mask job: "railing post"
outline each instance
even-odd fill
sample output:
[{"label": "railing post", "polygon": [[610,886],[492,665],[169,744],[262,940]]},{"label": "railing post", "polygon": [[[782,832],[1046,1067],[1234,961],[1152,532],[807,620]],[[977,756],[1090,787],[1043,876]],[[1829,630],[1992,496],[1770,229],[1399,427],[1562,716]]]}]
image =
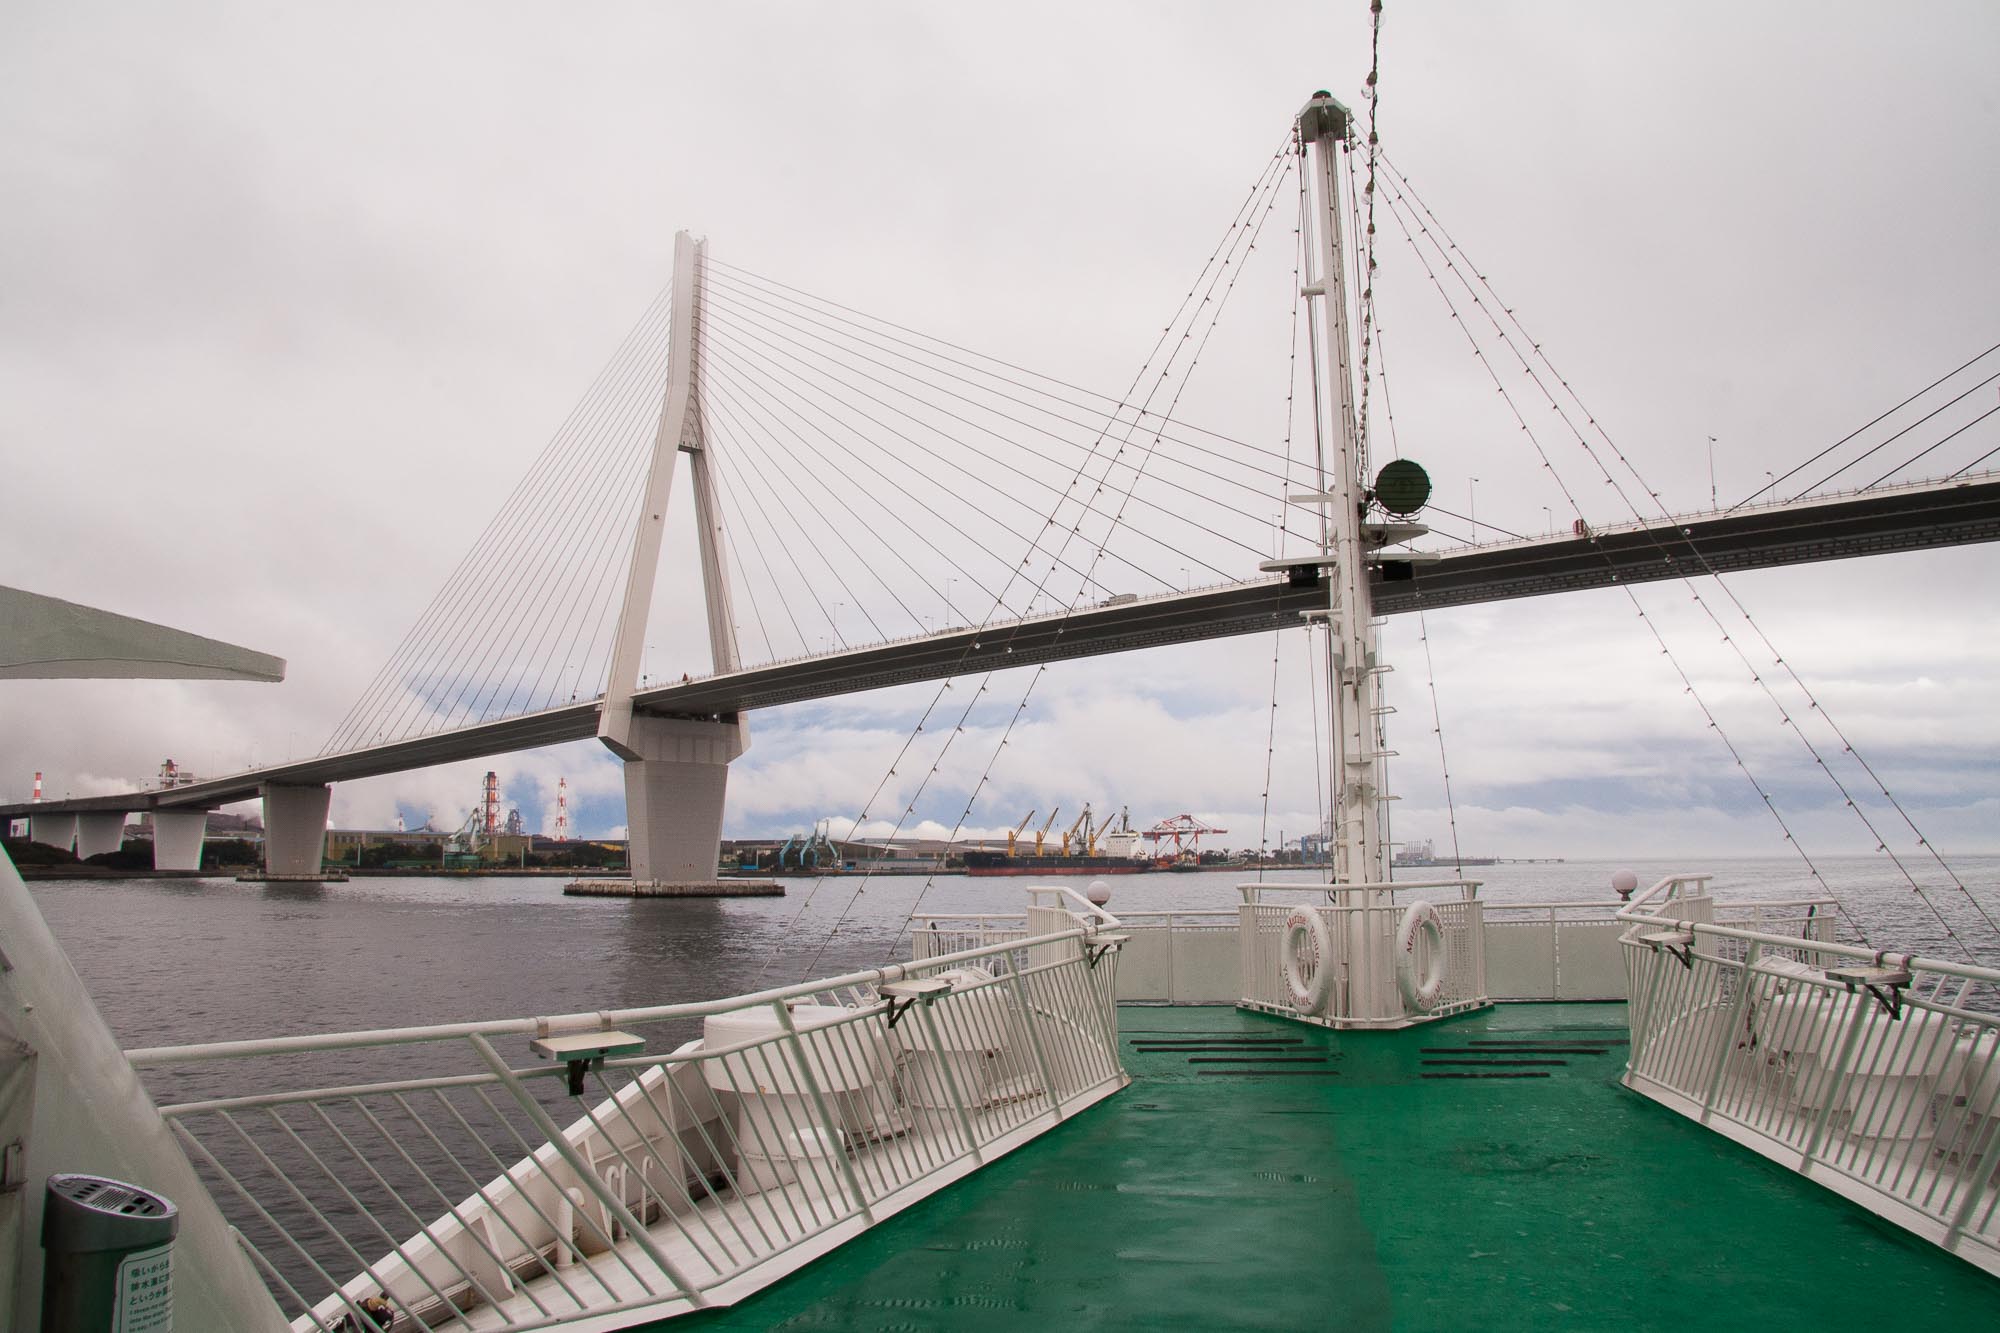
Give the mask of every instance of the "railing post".
[{"label": "railing post", "polygon": [[582,1156],[544,1109],[526,1092],[505,1061],[485,1037],[473,1032],[468,1038],[472,1046],[555,1151],[576,1174],[579,1182],[601,1202],[633,1241],[697,1308],[710,1305],[700,1288],[689,1280],[655,1243],[645,1227],[612,1192],[608,1191],[592,1166]]},{"label": "railing post", "polygon": [[1638,1025],[1631,1022],[1632,1013],[1628,999],[1628,1025],[1633,1031],[1634,1040],[1628,1049],[1628,1072],[1636,1073],[1641,1060],[1650,1053],[1655,1035],[1655,1012],[1662,966],[1661,951],[1655,946],[1643,945],[1635,941],[1627,941],[1623,947],[1645,951],[1648,961],[1648,973],[1645,1002],[1638,1012],[1638,1023],[1645,1025],[1643,1038],[1638,1030]]},{"label": "railing post", "polygon": [[955,1076],[946,1048],[942,1045],[929,1003],[918,1003],[918,1019],[923,1026],[932,1051],[935,1055],[969,1152],[983,1165],[985,1158],[979,1142],[974,1133],[966,1103]]},{"label": "railing post", "polygon": [[1869,1017],[1869,1000],[1864,996],[1849,994],[1851,1013],[1834,1068],[1830,1071],[1826,1101],[1804,1153],[1800,1170],[1805,1173],[1819,1152],[1836,1107],[1844,1098],[1854,1049]]},{"label": "railing post", "polygon": [[829,1135],[845,1186],[855,1207],[871,1227],[875,1220],[866,1196],[861,1190],[850,1159],[845,1149],[845,1135],[840,1125],[832,1120],[818,1080],[813,1073],[794,1021],[784,1000],[773,1000],[772,1005],[788,1037],[788,1048],[808,1089],[825,1133]]},{"label": "railing post", "polygon": [[1761,952],[1762,944],[1752,940],[1747,947],[1739,975],[1738,992],[1731,1010],[1730,1018],[1703,1101],[1703,1109],[1700,1122],[1705,1125],[1709,1123],[1742,1022],[1749,992],[1753,984],[1754,966]]},{"label": "railing post", "polygon": [[[1010,969],[1010,976],[1017,1003],[1027,1029],[1038,1072],[1051,1105],[1051,1111],[1057,1122],[1063,1118],[1061,1099],[1056,1087],[1042,1041],[1038,1022],[1019,971]],[[1077,947],[1082,947],[1080,936]]]}]

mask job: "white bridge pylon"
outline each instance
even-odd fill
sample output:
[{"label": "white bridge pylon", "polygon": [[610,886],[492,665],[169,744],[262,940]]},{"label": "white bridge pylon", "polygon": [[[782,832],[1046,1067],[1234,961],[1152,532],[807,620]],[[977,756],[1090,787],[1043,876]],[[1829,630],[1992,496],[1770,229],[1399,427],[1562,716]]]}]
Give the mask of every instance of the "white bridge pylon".
[{"label": "white bridge pylon", "polygon": [[634,705],[674,475],[681,453],[689,457],[710,650],[716,674],[731,672],[740,666],[725,560],[722,515],[705,446],[704,377],[700,336],[707,246],[684,231],[676,234],[667,382],[649,466],[597,730],[598,738],[624,761],[630,870],[634,885],[693,886],[716,879],[729,764],[748,747],[748,725],[739,715],[712,720],[635,714]]}]

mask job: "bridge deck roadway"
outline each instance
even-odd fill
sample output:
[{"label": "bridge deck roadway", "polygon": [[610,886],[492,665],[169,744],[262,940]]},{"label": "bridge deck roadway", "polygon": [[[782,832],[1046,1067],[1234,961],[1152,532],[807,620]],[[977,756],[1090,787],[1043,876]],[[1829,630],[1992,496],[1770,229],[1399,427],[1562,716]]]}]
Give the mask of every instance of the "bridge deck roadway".
[{"label": "bridge deck roadway", "polygon": [[[1583,536],[1563,535],[1456,548],[1397,582],[1375,573],[1376,607],[1384,615],[1607,586],[2000,539],[2000,474],[1979,477],[1604,528]],[[925,636],[764,665],[640,692],[636,710],[663,716],[708,717],[970,673],[1262,631],[1297,624],[1300,612],[1325,607],[1324,586],[1294,587],[1277,576]],[[96,810],[212,807],[257,796],[265,783],[319,785],[550,745],[595,735],[598,704],[593,700],[547,711],[255,770],[168,790],[0,806],[0,817]]]}]

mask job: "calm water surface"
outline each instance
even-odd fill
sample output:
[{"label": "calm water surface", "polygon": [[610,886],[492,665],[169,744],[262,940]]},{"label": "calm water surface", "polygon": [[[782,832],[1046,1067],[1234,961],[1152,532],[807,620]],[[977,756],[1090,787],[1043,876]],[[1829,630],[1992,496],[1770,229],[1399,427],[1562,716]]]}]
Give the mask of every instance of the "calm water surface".
[{"label": "calm water surface", "polygon": [[[909,956],[905,922],[913,909],[939,913],[1018,913],[1030,880],[949,876],[789,880],[784,898],[700,900],[564,898],[561,878],[366,878],[326,885],[243,885],[231,879],[41,881],[33,894],[122,1043],[128,1047],[626,1007],[704,999],[879,965]],[[1877,946],[1962,958],[1929,910],[1884,860],[1822,861],[1821,872]],[[1607,900],[1612,862],[1469,867],[1492,902]],[[1115,877],[1112,911],[1233,906],[1244,871]],[[1712,871],[1725,898],[1772,898],[1812,894],[1815,885],[1795,860],[1737,860],[1679,864],[1631,862],[1645,885],[1676,869]],[[1934,867],[1925,887],[1956,931],[1989,962],[2000,957],[2000,942]],[[1955,861],[1954,868],[1995,918],[2000,920],[2000,856]],[[1269,880],[1312,878],[1293,872]]]}]

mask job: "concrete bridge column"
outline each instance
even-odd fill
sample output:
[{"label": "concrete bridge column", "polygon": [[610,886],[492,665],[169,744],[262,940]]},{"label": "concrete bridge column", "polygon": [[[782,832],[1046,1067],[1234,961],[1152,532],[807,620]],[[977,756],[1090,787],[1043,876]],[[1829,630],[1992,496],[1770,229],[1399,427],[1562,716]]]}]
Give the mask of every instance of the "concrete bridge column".
[{"label": "concrete bridge column", "polygon": [[297,786],[272,783],[263,788],[265,871],[268,876],[317,878],[321,876],[331,791],[329,786]]},{"label": "concrete bridge column", "polygon": [[208,811],[200,809],[182,810],[157,810],[152,813],[154,865],[157,870],[199,870],[205,838],[205,828]]},{"label": "concrete bridge column", "polygon": [[126,812],[87,811],[76,814],[76,855],[81,859],[118,850],[122,847],[125,827],[128,816]]},{"label": "concrete bridge column", "polygon": [[746,730],[738,721],[716,722],[639,716],[633,719],[626,744],[639,755],[625,763],[630,873],[634,884],[690,889],[716,883],[729,763],[747,748]]},{"label": "concrete bridge column", "polygon": [[37,843],[66,850],[73,850],[77,836],[77,822],[74,814],[52,812],[47,814],[32,814],[29,819],[30,839]]}]

